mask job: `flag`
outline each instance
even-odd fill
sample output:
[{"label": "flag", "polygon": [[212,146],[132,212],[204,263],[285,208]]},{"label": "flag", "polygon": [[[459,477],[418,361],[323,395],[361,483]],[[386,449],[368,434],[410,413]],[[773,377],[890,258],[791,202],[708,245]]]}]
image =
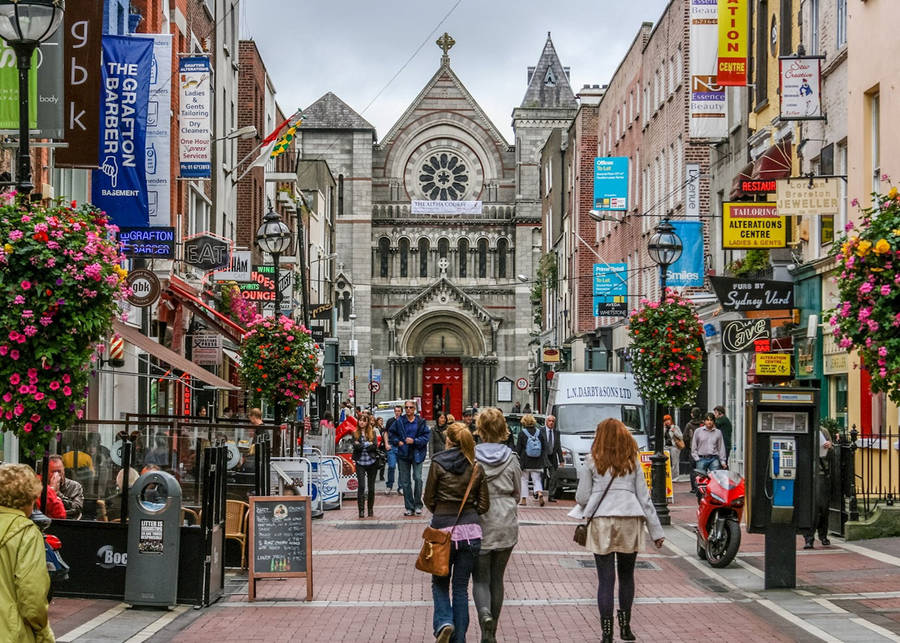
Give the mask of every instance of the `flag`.
[{"label": "flag", "polygon": [[302,115],[299,109],[296,113],[277,126],[262,142],[260,148],[260,153],[254,161],[249,165],[248,169],[258,166],[264,166],[270,158],[275,158],[286,150],[296,131],[297,127],[299,127]]}]

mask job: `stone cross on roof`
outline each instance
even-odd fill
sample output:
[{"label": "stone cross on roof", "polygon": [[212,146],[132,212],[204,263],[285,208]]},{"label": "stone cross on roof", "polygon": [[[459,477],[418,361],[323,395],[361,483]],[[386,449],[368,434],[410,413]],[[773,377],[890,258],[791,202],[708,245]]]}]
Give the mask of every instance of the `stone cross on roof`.
[{"label": "stone cross on roof", "polygon": [[455,41],[446,31],[441,37],[437,39],[436,44],[442,49],[443,53],[443,60],[449,60],[448,51],[455,45]]}]

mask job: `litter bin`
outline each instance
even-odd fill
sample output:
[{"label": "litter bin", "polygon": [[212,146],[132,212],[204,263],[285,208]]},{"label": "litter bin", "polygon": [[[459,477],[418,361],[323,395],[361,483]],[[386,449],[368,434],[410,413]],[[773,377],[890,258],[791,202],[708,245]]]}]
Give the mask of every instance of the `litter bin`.
[{"label": "litter bin", "polygon": [[170,474],[159,471],[151,471],[141,476],[131,488],[129,494],[129,521],[127,547],[128,557],[124,601],[134,606],[172,606],[176,605],[180,540],[182,493],[178,481]]}]

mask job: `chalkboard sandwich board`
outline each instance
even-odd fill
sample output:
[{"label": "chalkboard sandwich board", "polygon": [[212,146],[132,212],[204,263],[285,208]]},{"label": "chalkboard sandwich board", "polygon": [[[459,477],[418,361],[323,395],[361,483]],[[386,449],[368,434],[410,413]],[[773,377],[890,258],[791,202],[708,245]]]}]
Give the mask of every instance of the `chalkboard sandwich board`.
[{"label": "chalkboard sandwich board", "polygon": [[250,563],[248,577],[248,600],[255,601],[256,579],[303,577],[307,578],[307,600],[312,600],[311,498],[305,496],[251,496],[249,513]]}]

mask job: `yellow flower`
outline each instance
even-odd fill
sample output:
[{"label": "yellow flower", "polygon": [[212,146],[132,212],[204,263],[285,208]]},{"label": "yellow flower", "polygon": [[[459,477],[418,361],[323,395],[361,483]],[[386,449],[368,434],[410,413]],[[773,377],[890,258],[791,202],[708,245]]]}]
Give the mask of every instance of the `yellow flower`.
[{"label": "yellow flower", "polygon": [[10,244],[8,243],[3,246],[4,250],[7,254],[9,254],[13,253],[14,249],[14,247]]},{"label": "yellow flower", "polygon": [[856,252],[858,256],[862,257],[866,256],[869,252],[871,248],[872,244],[869,240],[862,240],[859,244]]},{"label": "yellow flower", "polygon": [[898,195],[898,189],[897,187],[893,187],[889,190],[888,194],[888,198],[891,199],[896,199]]},{"label": "yellow flower", "polygon": [[[885,254],[890,252],[891,248],[890,244],[886,240],[882,238],[875,245],[874,251],[878,254]],[[893,188],[895,190],[897,189]]]}]

